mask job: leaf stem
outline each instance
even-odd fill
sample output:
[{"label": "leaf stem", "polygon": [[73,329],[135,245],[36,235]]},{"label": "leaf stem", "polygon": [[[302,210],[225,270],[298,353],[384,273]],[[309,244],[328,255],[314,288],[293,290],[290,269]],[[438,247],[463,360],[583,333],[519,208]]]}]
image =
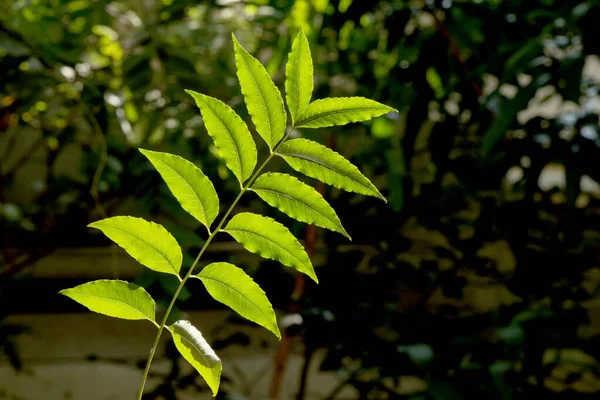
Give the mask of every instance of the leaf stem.
[{"label": "leaf stem", "polygon": [[265,167],[274,156],[279,148],[288,138],[294,128],[293,126],[276,145],[265,160],[253,174],[242,188],[237,196],[214,230],[210,234],[192,265],[182,280],[180,277],[180,283],[174,294],[158,329],[144,372],[138,394],[138,400],[142,400],[143,393],[153,359],[168,318],[181,291],[192,274],[199,261],[209,245],[218,232],[220,232],[223,225],[243,195],[251,186]]}]

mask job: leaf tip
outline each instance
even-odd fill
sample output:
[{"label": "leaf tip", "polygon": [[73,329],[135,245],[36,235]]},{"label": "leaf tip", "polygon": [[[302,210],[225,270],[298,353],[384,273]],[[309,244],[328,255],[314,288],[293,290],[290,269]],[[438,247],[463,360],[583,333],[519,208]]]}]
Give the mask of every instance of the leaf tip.
[{"label": "leaf tip", "polygon": [[234,44],[234,47],[239,47],[237,46],[241,47],[241,46],[234,33],[232,31],[232,40]]},{"label": "leaf tip", "polygon": [[192,97],[198,106],[200,107],[200,101],[204,98],[202,97],[204,96],[197,92],[192,90],[186,89],[185,92]]},{"label": "leaf tip", "polygon": [[199,95],[199,93],[193,90],[189,89],[184,89],[184,90],[186,93],[194,98]]}]

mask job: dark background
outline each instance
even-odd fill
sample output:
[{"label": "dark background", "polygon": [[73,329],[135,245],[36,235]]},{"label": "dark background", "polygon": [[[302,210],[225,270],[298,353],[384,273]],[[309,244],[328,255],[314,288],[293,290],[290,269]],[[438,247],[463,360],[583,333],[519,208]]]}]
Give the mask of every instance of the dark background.
[{"label": "dark background", "polygon": [[[596,399],[600,392],[600,230],[599,41],[600,2],[592,0],[369,1],[365,0],[159,1],[2,1],[0,4],[0,219],[2,247],[0,258],[0,355],[20,369],[18,344],[27,327],[6,323],[14,314],[82,312],[82,307],[57,295],[58,290],[87,280],[78,275],[40,279],[31,268],[60,249],[106,247],[110,243],[85,225],[106,215],[132,214],[162,222],[185,247],[188,266],[205,239],[204,229],[190,221],[136,147],[172,152],[196,162],[213,181],[223,205],[233,201],[238,185],[216,153],[195,105],[182,89],[191,89],[222,99],[249,121],[235,75],[231,32],[263,62],[279,87],[283,89],[285,60],[299,26],[308,35],[315,65],[315,99],[330,96],[362,96],[375,99],[401,111],[366,123],[301,133],[332,147],[356,164],[388,198],[388,203],[327,188],[325,194],[353,239],[351,243],[335,233],[309,229],[260,203],[256,196],[246,196],[241,205],[279,219],[307,244],[322,284],[307,283],[300,298],[290,296],[300,280],[275,262],[263,262],[219,240],[209,258],[235,261],[250,269],[278,310],[301,314],[303,323],[287,328],[309,360],[316,349],[328,349],[320,369],[338,371],[363,399]],[[165,277],[144,270],[134,278],[164,303],[175,288]],[[197,285],[190,285],[178,307],[187,310],[218,308]],[[408,394],[399,382],[408,375],[422,383]],[[243,333],[220,343],[245,343]],[[167,389],[156,398],[171,398]],[[176,376],[166,386],[180,382]]]}]

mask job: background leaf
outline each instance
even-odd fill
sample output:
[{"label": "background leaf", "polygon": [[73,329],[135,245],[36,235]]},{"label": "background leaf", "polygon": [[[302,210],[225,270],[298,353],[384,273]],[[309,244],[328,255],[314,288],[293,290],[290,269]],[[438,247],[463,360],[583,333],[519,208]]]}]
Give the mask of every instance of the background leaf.
[{"label": "background leaf", "polygon": [[227,166],[234,174],[241,184],[250,177],[256,165],[257,159],[256,145],[247,126],[237,113],[226,104],[219,100],[190,90],[185,91],[192,96],[200,109],[208,133],[213,139],[218,150],[220,156],[225,162]]},{"label": "background leaf", "polygon": [[127,216],[118,216],[105,219],[92,223],[89,227],[100,229],[105,235],[121,247],[130,255],[146,267],[156,271],[178,275],[182,261],[182,252],[175,238],[161,225],[139,218]]},{"label": "background leaf", "polygon": [[280,173],[267,173],[261,175],[253,184],[250,189],[258,194],[264,201],[288,215],[302,222],[312,224],[338,232],[351,239],[343,227],[338,217],[333,209],[327,202],[320,193],[310,186],[289,175]]},{"label": "background leaf", "polygon": [[264,292],[257,283],[241,269],[229,263],[223,262],[217,262],[204,267],[200,273],[195,276],[201,280],[209,293],[216,300],[226,305],[244,317],[264,327],[272,332],[280,339],[281,335],[277,324],[277,320],[272,306]]},{"label": "background leaf", "polygon": [[508,131],[511,125],[515,120],[519,111],[523,110],[535,95],[539,87],[533,82],[527,86],[519,90],[513,99],[506,99],[502,102],[501,109],[497,118],[493,121],[488,130],[484,134],[481,145],[484,156],[488,157],[494,147],[505,135]]},{"label": "background leaf", "polygon": [[286,65],[286,80],[285,84],[287,105],[292,119],[292,123],[304,112],[310,101],[314,85],[313,66],[311,54],[308,39],[301,28],[293,43],[291,51],[288,57],[288,61]]},{"label": "background leaf", "polygon": [[377,197],[386,201],[374,185],[351,163],[338,153],[316,142],[305,139],[293,139],[284,143],[278,151],[278,155],[284,158],[289,165],[296,170],[323,182],[344,190]]},{"label": "background leaf", "polygon": [[178,156],[172,154],[139,149],[151,162],[167,184],[170,190],[185,210],[193,216],[210,230],[210,226],[218,214],[219,210],[219,202],[217,194],[211,181],[204,174],[201,170],[192,163]]},{"label": "background leaf", "polygon": [[181,320],[168,327],[172,334],[175,345],[181,354],[198,372],[203,377],[210,388],[214,396],[217,394],[220,382],[220,378],[222,369],[222,362],[204,338],[199,330],[192,325],[189,321]]},{"label": "background leaf", "polygon": [[309,104],[304,112],[295,123],[295,127],[302,128],[318,128],[339,125],[344,125],[348,123],[366,121],[372,118],[383,115],[390,112],[397,112],[397,110],[372,100],[360,97],[349,97],[345,98],[328,98],[317,100]]},{"label": "background leaf", "polygon": [[276,260],[287,266],[295,269],[306,274],[316,282],[319,282],[317,278],[310,260],[303,247],[287,228],[273,219],[256,214],[250,213],[239,213],[232,218],[226,226],[225,230],[248,250],[265,258]]},{"label": "background leaf", "polygon": [[237,74],[247,107],[257,131],[265,141],[271,149],[280,141],[285,132],[287,116],[281,95],[265,69],[258,60],[253,57],[242,47],[234,36],[233,37],[237,70]]},{"label": "background leaf", "polygon": [[59,293],[71,298],[94,312],[113,317],[131,320],[138,320],[147,319],[153,322],[155,321],[155,302],[145,289],[132,283],[119,280],[96,280],[68,289],[61,290]]}]

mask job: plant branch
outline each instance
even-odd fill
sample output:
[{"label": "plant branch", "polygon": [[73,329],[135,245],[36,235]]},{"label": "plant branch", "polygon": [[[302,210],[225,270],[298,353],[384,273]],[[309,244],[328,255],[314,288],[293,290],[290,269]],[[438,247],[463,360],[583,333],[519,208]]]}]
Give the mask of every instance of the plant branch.
[{"label": "plant branch", "polygon": [[483,92],[481,87],[478,83],[473,76],[471,71],[466,64],[463,59],[462,52],[460,48],[450,33],[447,27],[438,17],[434,9],[426,5],[425,9],[430,12],[433,17],[435,25],[438,30],[446,39],[450,48],[451,52],[455,58],[461,66],[466,77],[470,80],[473,90],[478,98],[482,96]]},{"label": "plant branch", "polygon": [[276,154],[278,149],[288,138],[294,128],[292,127],[282,139],[275,146],[269,155],[261,165],[247,181],[241,189],[239,193],[216,227],[209,236],[184,278],[180,280],[180,283],[166,311],[161,323],[158,327],[158,331],[149,356],[142,379],[138,395],[138,400],[142,399],[144,389],[151,365],[163,331],[166,325],[167,320],[180,293],[187,281],[191,276],[199,261],[216,234],[220,232],[223,225],[243,195],[251,186],[265,167]]}]

